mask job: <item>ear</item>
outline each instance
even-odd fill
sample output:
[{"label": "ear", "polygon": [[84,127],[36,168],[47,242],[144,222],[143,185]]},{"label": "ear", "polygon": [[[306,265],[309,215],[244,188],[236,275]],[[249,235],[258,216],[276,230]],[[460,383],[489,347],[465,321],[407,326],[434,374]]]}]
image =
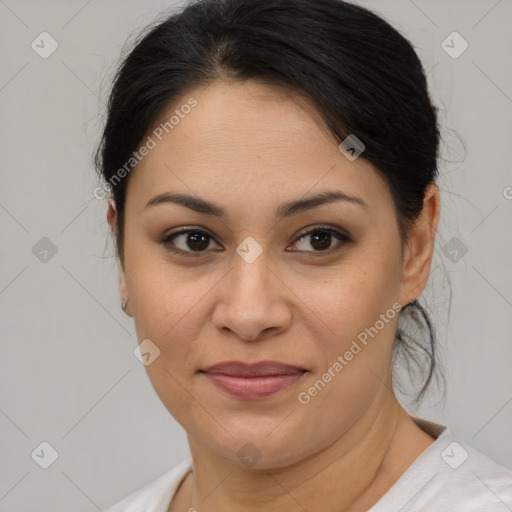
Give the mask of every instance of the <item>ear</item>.
[{"label": "ear", "polygon": [[[107,221],[110,227],[112,234],[115,238],[117,231],[117,212],[115,202],[110,199],[107,211]],[[128,288],[124,268],[118,256],[119,276],[119,290],[122,303],[125,298],[129,297]],[[124,311],[128,316],[132,316],[129,300]]]},{"label": "ear", "polygon": [[404,249],[404,255],[401,288],[401,303],[403,307],[412,300],[415,299],[421,294],[425,287],[429,277],[433,255],[436,233],[440,216],[440,195],[438,187],[434,184],[429,184],[425,190],[422,212],[411,228],[408,241]]}]

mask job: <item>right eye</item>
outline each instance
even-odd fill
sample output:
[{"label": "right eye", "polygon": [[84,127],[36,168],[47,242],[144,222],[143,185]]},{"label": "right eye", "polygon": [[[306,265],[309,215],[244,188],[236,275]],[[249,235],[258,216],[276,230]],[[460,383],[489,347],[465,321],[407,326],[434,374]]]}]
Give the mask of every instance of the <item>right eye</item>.
[{"label": "right eye", "polygon": [[180,231],[172,233],[163,238],[160,242],[165,248],[175,253],[186,256],[199,256],[204,252],[208,252],[207,250],[213,238],[208,232],[196,229],[181,229]]}]

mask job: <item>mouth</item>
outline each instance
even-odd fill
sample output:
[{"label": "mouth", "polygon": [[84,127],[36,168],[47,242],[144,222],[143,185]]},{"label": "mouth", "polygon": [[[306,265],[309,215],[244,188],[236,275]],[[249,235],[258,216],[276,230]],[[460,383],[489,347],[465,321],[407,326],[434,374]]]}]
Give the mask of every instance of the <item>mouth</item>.
[{"label": "mouth", "polygon": [[265,398],[289,387],[306,374],[307,370],[302,368],[274,361],[265,361],[249,364],[236,361],[222,363],[200,370],[210,382],[223,391],[238,398],[249,400]]}]

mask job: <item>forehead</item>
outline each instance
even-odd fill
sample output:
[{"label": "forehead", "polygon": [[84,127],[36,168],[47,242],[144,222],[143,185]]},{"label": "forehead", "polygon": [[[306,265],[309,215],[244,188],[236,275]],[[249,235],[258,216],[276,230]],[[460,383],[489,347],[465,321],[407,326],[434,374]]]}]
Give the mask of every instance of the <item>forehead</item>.
[{"label": "forehead", "polygon": [[310,101],[304,97],[284,88],[266,85],[256,81],[230,82],[218,80],[206,87],[192,90],[175,101],[160,117],[151,135],[155,145],[132,172],[129,189],[138,191],[132,198],[141,208],[151,196],[171,190],[208,196],[215,192],[215,197],[223,196],[228,202],[233,196],[265,202],[274,194],[292,196],[303,195],[315,188],[341,188],[347,193],[365,198],[369,202],[389,198],[386,184],[370,163],[362,158],[350,162],[339,150],[337,142]]}]

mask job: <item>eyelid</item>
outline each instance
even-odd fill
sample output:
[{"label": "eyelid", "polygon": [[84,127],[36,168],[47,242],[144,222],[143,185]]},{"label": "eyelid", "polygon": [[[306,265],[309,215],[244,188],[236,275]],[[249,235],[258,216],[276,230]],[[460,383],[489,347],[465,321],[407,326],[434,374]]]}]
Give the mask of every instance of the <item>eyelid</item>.
[{"label": "eyelid", "polygon": [[304,236],[316,231],[326,231],[330,232],[334,234],[338,234],[346,238],[352,238],[347,231],[339,227],[333,225],[323,224],[314,224],[304,228],[299,233],[295,235],[295,240],[297,240]]}]

